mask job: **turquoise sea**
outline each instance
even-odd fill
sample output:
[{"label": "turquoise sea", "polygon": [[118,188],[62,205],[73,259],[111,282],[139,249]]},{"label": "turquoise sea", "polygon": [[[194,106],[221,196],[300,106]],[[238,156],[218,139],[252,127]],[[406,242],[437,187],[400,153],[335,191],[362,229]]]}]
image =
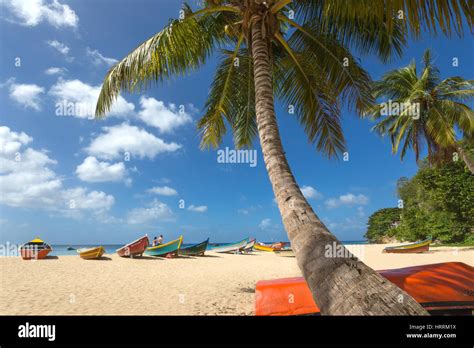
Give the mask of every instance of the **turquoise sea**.
[{"label": "turquoise sea", "polygon": [[[101,244],[96,244],[92,245],[88,244],[82,244],[64,245],[52,244],[53,251],[49,254],[52,256],[71,255],[77,255],[77,249],[84,248],[88,248],[98,246]],[[116,250],[123,246],[125,243],[123,244],[102,244],[106,251],[106,254],[112,254],[116,252]],[[0,252],[0,256],[9,256],[18,255],[15,246],[15,251],[11,250],[4,252]],[[343,244],[367,244],[367,241],[343,241]],[[183,247],[191,246],[197,243],[183,243],[182,246]],[[213,245],[228,244],[226,243],[212,243]],[[273,241],[263,243],[267,244],[276,243]],[[73,250],[67,250],[71,248]]]}]

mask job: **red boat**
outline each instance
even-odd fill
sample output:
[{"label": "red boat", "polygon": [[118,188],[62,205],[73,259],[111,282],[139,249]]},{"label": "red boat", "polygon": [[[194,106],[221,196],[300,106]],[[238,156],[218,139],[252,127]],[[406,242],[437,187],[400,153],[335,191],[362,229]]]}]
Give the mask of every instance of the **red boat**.
[{"label": "red boat", "polygon": [[142,255],[149,244],[149,240],[147,235],[144,236],[132,242],[127,244],[120,248],[116,250],[118,255],[122,257],[129,257],[133,258],[135,256],[140,256]]},{"label": "red boat", "polygon": [[[431,314],[444,315],[472,315],[474,310],[474,267],[460,262],[448,262],[443,263],[424,265],[397,269],[378,271],[381,275],[409,294]],[[282,316],[293,315],[316,314],[320,312],[303,277],[289,278],[259,281],[256,286],[256,302],[255,309],[256,315],[265,315]],[[292,297],[292,301],[287,300]]]},{"label": "red boat", "polygon": [[37,238],[19,247],[19,249],[21,256],[24,260],[39,259],[44,259],[52,251],[52,247],[39,238]]}]

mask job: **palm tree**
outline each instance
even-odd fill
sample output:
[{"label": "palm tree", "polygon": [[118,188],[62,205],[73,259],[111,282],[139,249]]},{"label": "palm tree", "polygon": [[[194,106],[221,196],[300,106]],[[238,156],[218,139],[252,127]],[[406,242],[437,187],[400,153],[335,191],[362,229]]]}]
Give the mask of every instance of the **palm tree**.
[{"label": "palm tree", "polygon": [[407,294],[356,258],[325,258],[325,247],[334,245],[346,251],[343,246],[321,221],[303,196],[290,169],[282,145],[274,109],[274,97],[295,108],[295,115],[318,150],[331,157],[335,157],[345,149],[345,143],[340,123],[340,104],[342,100],[360,112],[373,103],[370,88],[371,80],[348,49],[353,48],[363,53],[374,53],[384,60],[402,52],[408,32],[418,36],[422,28],[433,30],[438,27],[447,34],[454,30],[461,34],[463,20],[471,27],[469,0],[451,1],[434,6],[432,1],[403,0],[383,1],[364,0],[355,2],[343,0],[321,1],[264,0],[209,0],[202,2],[202,8],[193,12],[189,6],[185,6],[179,20],[173,20],[162,30],[144,42],[111,69],[105,77],[96,110],[97,118],[105,114],[121,91],[136,92],[177,75],[185,74],[201,66],[215,49],[221,49],[222,57],[211,87],[204,115],[199,122],[203,148],[219,145],[226,131],[226,123],[231,126],[237,148],[250,146],[258,133],[267,170],[284,224],[304,277],[323,314],[395,315],[412,314],[426,314],[425,310]]},{"label": "palm tree", "polygon": [[462,132],[467,140],[474,135],[474,111],[466,104],[474,95],[473,80],[466,80],[458,76],[440,80],[439,71],[433,64],[430,50],[426,50],[423,58],[424,66],[422,71],[418,75],[416,64],[414,60],[407,66],[386,73],[381,80],[374,83],[373,88],[374,98],[382,98],[384,101],[369,108],[367,112],[372,118],[380,121],[372,128],[382,135],[389,135],[391,140],[393,153],[397,153],[402,143],[400,155],[402,160],[408,149],[412,148],[418,161],[423,144],[426,143],[428,152],[428,161],[432,162],[442,159],[452,158],[453,151],[457,151],[470,170],[474,175],[474,164],[456,137],[456,127]]}]

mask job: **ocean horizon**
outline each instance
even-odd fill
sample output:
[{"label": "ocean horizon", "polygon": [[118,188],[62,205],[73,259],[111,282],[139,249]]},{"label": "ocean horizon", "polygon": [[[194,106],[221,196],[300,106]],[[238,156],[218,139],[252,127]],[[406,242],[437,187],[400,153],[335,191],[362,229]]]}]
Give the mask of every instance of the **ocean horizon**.
[{"label": "ocean horizon", "polygon": [[[49,254],[52,256],[58,256],[77,255],[77,249],[84,248],[88,248],[97,246],[102,245],[105,249],[105,254],[114,254],[118,248],[119,249],[127,243],[121,244],[102,244],[98,243],[96,244],[51,244],[53,251]],[[343,245],[358,244],[368,244],[368,241],[342,241]],[[194,243],[183,243],[181,247],[189,247],[200,242]],[[217,245],[226,244],[232,242],[224,242],[220,243],[211,243],[209,244]],[[275,241],[265,241],[262,243],[268,244],[275,243]],[[72,250],[68,250],[69,247],[75,248]]]}]

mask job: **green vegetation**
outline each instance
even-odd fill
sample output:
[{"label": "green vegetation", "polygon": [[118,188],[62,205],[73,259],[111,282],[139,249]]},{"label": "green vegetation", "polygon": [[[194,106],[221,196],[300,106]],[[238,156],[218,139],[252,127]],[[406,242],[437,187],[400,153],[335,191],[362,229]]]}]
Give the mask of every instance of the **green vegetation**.
[{"label": "green vegetation", "polygon": [[400,223],[401,209],[399,208],[383,208],[373,213],[370,217],[368,223],[368,228],[365,237],[372,242],[381,243],[384,237],[393,237],[396,230],[396,226]]},{"label": "green vegetation", "polygon": [[[414,241],[430,237],[444,244],[474,245],[474,177],[461,161],[447,163],[431,167],[424,161],[417,174],[412,179],[400,178],[397,186],[398,194],[403,203],[403,209],[389,208],[378,210],[369,218],[366,238],[373,242],[380,242],[385,237],[392,237],[402,241]],[[391,227],[395,221],[399,221],[398,227]]]},{"label": "green vegetation", "polygon": [[439,70],[432,62],[430,50],[426,50],[423,57],[424,65],[419,74],[414,60],[407,66],[387,72],[381,80],[373,83],[373,94],[376,99],[382,99],[383,102],[370,107],[366,113],[379,122],[372,128],[382,136],[390,136],[393,154],[397,152],[401,146],[400,156],[402,160],[408,149],[413,149],[417,162],[422,148],[425,144],[428,152],[428,159],[431,163],[441,160],[450,160],[454,153],[458,153],[474,175],[474,163],[466,153],[461,143],[456,137],[456,129],[462,133],[464,139],[472,139],[474,132],[474,112],[466,103],[474,97],[474,90],[473,81],[457,76],[451,77],[441,80]]}]

